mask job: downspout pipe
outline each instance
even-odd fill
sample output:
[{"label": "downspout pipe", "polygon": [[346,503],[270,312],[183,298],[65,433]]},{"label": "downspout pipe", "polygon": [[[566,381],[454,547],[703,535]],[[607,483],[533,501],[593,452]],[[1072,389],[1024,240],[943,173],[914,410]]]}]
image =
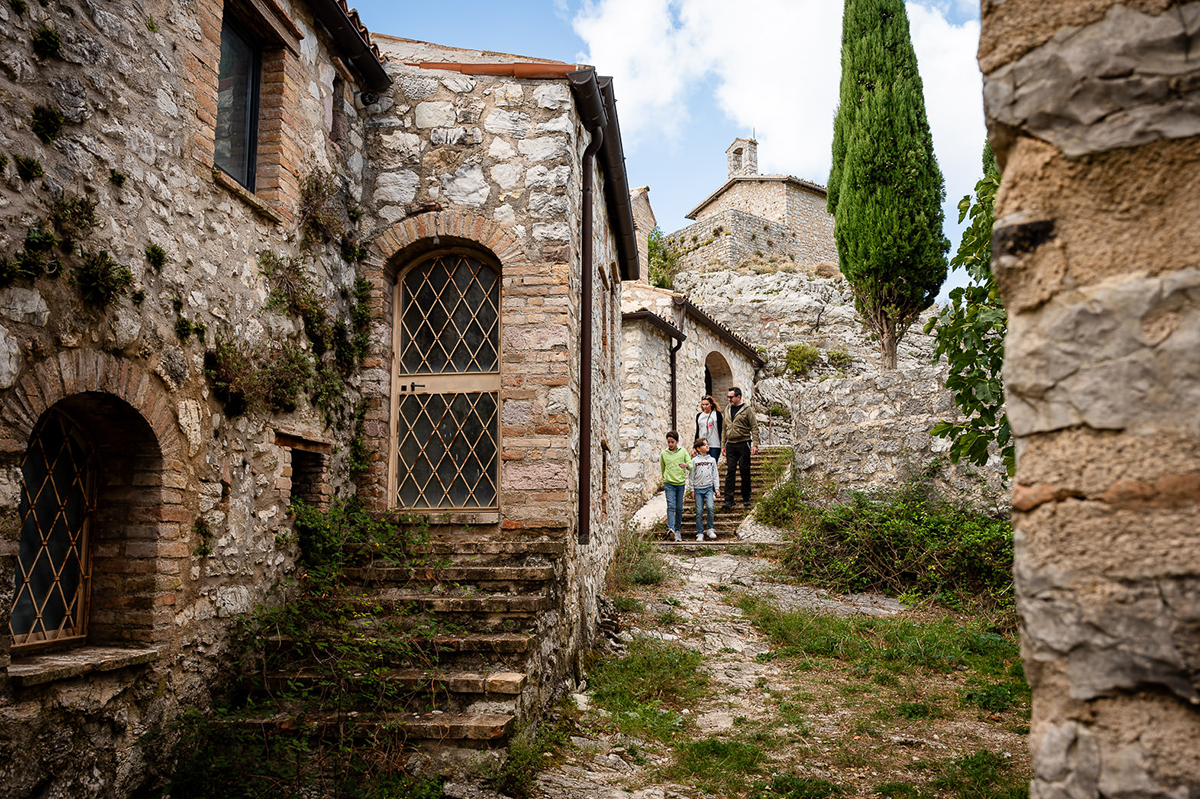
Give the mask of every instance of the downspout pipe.
[{"label": "downspout pipe", "polygon": [[604,141],[604,129],[609,124],[594,69],[573,72],[567,75],[575,95],[581,119],[590,132],[591,138],[582,156],[582,183],[581,256],[582,279],[580,303],[581,308],[580,333],[579,494],[578,544],[585,545],[590,544],[591,492],[592,365],[593,287],[593,205],[595,158]]},{"label": "downspout pipe", "polygon": [[678,403],[677,402],[677,353],[684,343],[681,337],[670,349],[670,374],[671,396],[671,429],[678,431],[677,414]]}]

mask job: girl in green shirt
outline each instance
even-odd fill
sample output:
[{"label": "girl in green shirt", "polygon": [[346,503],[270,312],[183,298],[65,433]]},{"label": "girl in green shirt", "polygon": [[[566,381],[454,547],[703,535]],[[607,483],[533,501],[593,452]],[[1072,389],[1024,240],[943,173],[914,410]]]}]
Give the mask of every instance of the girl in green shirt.
[{"label": "girl in green shirt", "polygon": [[668,516],[668,528],[675,541],[681,541],[682,511],[686,488],[687,474],[692,465],[690,454],[684,449],[679,447],[679,433],[672,429],[666,436],[668,447],[660,453],[660,470],[667,502]]}]

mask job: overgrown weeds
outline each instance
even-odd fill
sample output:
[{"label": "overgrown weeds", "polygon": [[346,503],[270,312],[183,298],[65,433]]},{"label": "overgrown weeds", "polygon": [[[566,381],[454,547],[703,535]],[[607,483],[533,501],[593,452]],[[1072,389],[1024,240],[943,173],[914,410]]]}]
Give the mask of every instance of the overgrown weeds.
[{"label": "overgrown weeds", "polygon": [[665,775],[676,780],[683,780],[706,791],[720,795],[742,795],[751,777],[758,774],[767,757],[767,753],[760,747],[744,741],[709,737],[683,743],[676,749],[673,762],[664,771]]},{"label": "overgrown weeds", "polygon": [[505,761],[491,777],[492,784],[500,792],[515,799],[527,799],[535,795],[537,774],[553,763],[555,756],[563,750],[576,726],[575,721],[578,711],[572,709],[573,703],[569,698],[565,700],[535,726],[528,726],[514,734],[509,741]]},{"label": "overgrown weeds", "polygon": [[769,493],[756,507],[757,520],[790,530],[790,543],[783,556],[784,568],[793,578],[815,586],[846,592],[876,591],[914,599],[934,599],[949,607],[1003,612],[1009,625],[1015,621],[1012,587],[1012,527],[1008,520],[993,518],[940,496],[932,485],[931,474],[925,473],[897,486],[849,494],[840,501],[831,485],[799,477]]},{"label": "overgrown weeds", "polygon": [[627,655],[600,660],[593,669],[590,678],[594,702],[610,712],[614,725],[625,734],[670,741],[686,726],[686,717],[679,712],[702,696],[708,683],[708,677],[700,670],[702,655],[683,646],[650,638],[635,638],[629,645]]},{"label": "overgrown weeds", "polygon": [[630,522],[621,528],[614,560],[609,572],[609,591],[626,591],[635,586],[658,585],[667,577],[668,567],[666,560],[656,547],[653,535],[647,531],[640,530]]}]

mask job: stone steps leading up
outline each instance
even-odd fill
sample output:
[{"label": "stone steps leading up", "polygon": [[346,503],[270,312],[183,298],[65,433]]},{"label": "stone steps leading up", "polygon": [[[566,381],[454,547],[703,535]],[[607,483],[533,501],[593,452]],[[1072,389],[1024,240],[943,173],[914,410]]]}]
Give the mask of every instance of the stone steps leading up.
[{"label": "stone steps leading up", "polygon": [[[713,529],[719,537],[714,541],[707,541],[708,546],[729,542],[737,543],[736,531],[752,510],[741,507],[740,479],[733,509],[724,509],[725,495],[716,500]],[[765,484],[768,474],[767,464],[776,458],[783,457],[792,458],[792,449],[782,447],[761,447],[757,455],[751,456],[751,505],[756,504],[773,486]],[[662,547],[675,548],[683,544],[690,544],[696,547],[703,545],[695,540],[696,518],[694,502],[684,501],[681,530],[684,542],[676,542],[668,538],[657,543]],[[722,464],[721,474],[723,491],[725,470]]]},{"label": "stone steps leading up", "polygon": [[425,742],[454,743],[476,742],[488,746],[497,746],[503,743],[513,731],[517,715],[510,713],[483,713],[430,711],[419,713],[304,713],[298,714],[282,712],[269,715],[261,715],[230,722],[276,733],[295,732],[299,734],[308,734],[322,727],[345,727],[349,721],[364,736],[381,727],[397,733],[410,745],[418,745]]},{"label": "stone steps leading up", "polygon": [[297,695],[317,695],[324,690],[336,690],[346,697],[360,695],[374,700],[379,695],[389,695],[389,704],[402,702],[409,711],[478,712],[516,712],[520,696],[526,686],[528,677],[523,671],[475,671],[437,670],[410,668],[378,669],[358,674],[341,675],[319,667],[301,666],[290,670],[274,671],[266,675],[263,688],[266,694],[278,696],[293,692]]}]

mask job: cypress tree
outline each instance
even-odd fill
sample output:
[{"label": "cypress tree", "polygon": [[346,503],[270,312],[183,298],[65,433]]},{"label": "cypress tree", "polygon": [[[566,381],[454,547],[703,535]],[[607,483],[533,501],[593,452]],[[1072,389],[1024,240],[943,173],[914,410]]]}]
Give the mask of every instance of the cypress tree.
[{"label": "cypress tree", "polygon": [[834,123],[833,160],[828,189],[828,209],[834,216],[839,265],[854,293],[857,309],[865,324],[877,335],[884,368],[895,368],[897,344],[920,313],[933,302],[946,276],[949,241],[942,235],[944,182],[936,160],[924,103],[923,91],[903,0],[845,0],[842,38],[840,100]]}]

